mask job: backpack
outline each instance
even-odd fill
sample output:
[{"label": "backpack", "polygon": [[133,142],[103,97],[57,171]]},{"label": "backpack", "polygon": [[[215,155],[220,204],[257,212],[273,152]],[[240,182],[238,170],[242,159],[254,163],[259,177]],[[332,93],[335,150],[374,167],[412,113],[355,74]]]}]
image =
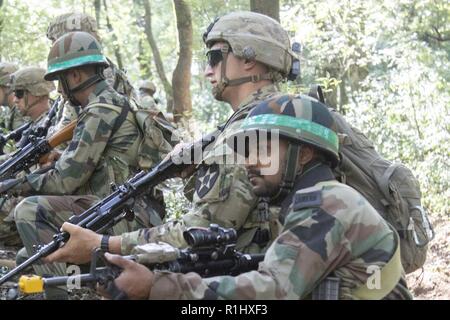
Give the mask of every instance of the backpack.
[{"label": "backpack", "polygon": [[[336,127],[339,137],[341,162],[334,172],[341,182],[351,186],[362,194],[380,214],[398,233],[400,240],[401,259],[403,267],[406,273],[412,272],[423,266],[425,262],[428,244],[434,237],[434,231],[428,217],[427,213],[421,204],[421,193],[419,183],[409,168],[400,163],[394,163],[382,157],[375,149],[373,144],[362,132],[348,124],[342,115],[330,108],[333,117],[336,123]],[[314,86],[308,95],[324,103],[324,97],[320,86]]]},{"label": "backpack", "polygon": [[176,133],[176,128],[170,122],[165,119],[164,115],[160,112],[157,114],[149,110],[138,109],[133,100],[133,104],[123,108],[113,105],[97,103],[95,107],[104,107],[119,112],[119,114],[112,130],[112,136],[120,127],[126,119],[135,122],[141,134],[142,139],[138,147],[138,155],[137,164],[139,169],[143,170],[147,170],[162,160],[180,140]]}]

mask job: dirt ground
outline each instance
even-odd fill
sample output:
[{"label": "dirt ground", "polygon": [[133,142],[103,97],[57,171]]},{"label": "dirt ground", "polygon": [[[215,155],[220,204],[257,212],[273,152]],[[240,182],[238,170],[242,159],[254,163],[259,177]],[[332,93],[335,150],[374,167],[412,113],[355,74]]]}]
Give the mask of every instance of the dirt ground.
[{"label": "dirt ground", "polygon": [[[415,271],[407,276],[408,285],[416,299],[427,300],[443,299],[450,300],[450,218],[442,219],[432,221],[436,234],[435,238],[430,244],[427,259],[423,269]],[[99,298],[94,291],[87,289],[73,291],[70,295],[70,300],[90,300]],[[0,262],[14,262],[15,252],[14,248],[0,248]],[[0,300],[6,299],[8,293],[7,288],[12,287],[13,283],[9,281],[8,285],[0,286]],[[43,295],[33,295],[26,297],[21,297],[21,299],[43,299]],[[2,272],[2,268],[0,265],[0,275]],[[3,269],[4,272],[8,269]]]},{"label": "dirt ground", "polygon": [[407,276],[408,284],[414,295],[415,299],[427,300],[436,299],[450,299],[450,219],[446,218],[440,218],[442,219],[432,221],[436,235],[430,244],[426,262],[424,266],[423,270],[417,270]]}]

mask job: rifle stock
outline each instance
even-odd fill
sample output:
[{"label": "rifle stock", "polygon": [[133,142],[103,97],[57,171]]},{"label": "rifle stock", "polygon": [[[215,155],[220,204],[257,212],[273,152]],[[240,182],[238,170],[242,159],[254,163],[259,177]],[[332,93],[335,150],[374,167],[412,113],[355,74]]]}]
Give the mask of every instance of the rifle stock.
[{"label": "rifle stock", "polygon": [[[53,148],[64,142],[68,141],[72,138],[74,129],[76,126],[76,120],[74,120],[61,130],[53,135],[50,139],[41,138],[37,139],[30,139],[32,140],[29,144],[15,152],[12,157],[0,165],[0,181],[13,178],[20,172],[28,169],[32,166],[38,163],[45,163],[46,158],[42,158],[48,154]],[[8,191],[6,189],[2,192]]]}]

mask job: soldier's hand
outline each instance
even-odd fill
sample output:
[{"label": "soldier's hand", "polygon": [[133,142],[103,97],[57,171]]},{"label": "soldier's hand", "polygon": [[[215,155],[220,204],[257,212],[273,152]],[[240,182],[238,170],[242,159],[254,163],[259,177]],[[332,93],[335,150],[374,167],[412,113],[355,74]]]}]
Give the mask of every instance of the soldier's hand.
[{"label": "soldier's hand", "polygon": [[[105,258],[111,263],[117,266],[123,270],[118,278],[115,279],[114,283],[117,288],[125,293],[129,299],[133,300],[142,299],[148,299],[150,294],[154,276],[153,272],[143,265],[116,255],[105,253]],[[98,287],[98,292],[103,296],[107,298],[112,298],[108,292],[102,287]]]},{"label": "soldier's hand", "polygon": [[[183,157],[180,158],[179,156],[183,150],[184,149],[188,147],[192,144],[186,143],[178,143],[173,149],[165,158],[164,160],[167,160],[168,158],[172,158],[174,162],[181,161],[179,162],[184,162],[184,161]],[[187,164],[186,168],[181,171],[178,175],[178,177],[185,179],[192,175],[194,173],[196,166],[195,164]]]},{"label": "soldier's hand", "polygon": [[85,229],[71,223],[65,222],[62,226],[61,230],[70,233],[70,237],[65,245],[44,259],[45,263],[56,262],[66,262],[78,264],[86,263],[91,261],[92,250],[96,248],[100,247],[102,235],[96,233],[88,229]]},{"label": "soldier's hand", "polygon": [[56,161],[60,158],[62,153],[56,150],[52,150],[45,156],[40,159],[39,163],[41,167],[44,167],[52,165],[52,163]]}]

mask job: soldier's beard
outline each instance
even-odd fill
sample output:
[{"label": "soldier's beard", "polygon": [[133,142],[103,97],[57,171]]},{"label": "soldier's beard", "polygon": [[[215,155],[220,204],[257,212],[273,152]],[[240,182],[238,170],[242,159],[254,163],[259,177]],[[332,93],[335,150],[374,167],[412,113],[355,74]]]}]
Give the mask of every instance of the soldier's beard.
[{"label": "soldier's beard", "polygon": [[248,176],[253,187],[253,191],[257,197],[266,197],[270,198],[276,195],[279,191],[280,187],[280,183],[276,181],[270,181],[265,178],[261,174],[260,169],[248,169],[247,172]]}]

